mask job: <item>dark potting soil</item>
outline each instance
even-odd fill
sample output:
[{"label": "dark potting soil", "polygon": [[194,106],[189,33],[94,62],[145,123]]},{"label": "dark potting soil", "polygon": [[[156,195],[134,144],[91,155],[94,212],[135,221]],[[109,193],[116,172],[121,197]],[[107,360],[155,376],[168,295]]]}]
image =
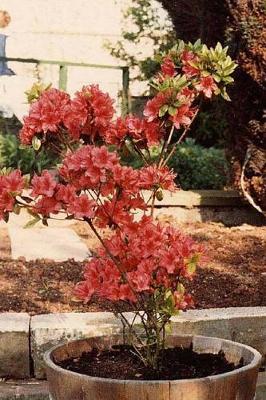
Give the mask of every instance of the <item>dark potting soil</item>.
[{"label": "dark potting soil", "polygon": [[118,345],[109,350],[100,351],[94,348],[91,352],[83,353],[81,357],[64,360],[57,364],[62,368],[85,375],[113,379],[144,380],[170,380],[199,378],[229,372],[244,365],[242,358],[237,365],[227,361],[223,352],[221,351],[217,354],[206,353],[202,354],[196,352],[191,348],[185,349],[181,347],[171,348],[164,350],[160,357],[161,367],[159,372],[155,372],[149,368],[145,367],[137,356],[136,356],[132,347],[123,345]]}]

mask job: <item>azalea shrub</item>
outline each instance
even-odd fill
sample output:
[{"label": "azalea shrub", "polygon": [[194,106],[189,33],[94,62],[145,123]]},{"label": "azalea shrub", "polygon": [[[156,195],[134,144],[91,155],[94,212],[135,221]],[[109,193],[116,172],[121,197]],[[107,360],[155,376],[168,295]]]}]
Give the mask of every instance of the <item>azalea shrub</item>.
[{"label": "azalea shrub", "polygon": [[[176,191],[175,174],[167,165],[176,148],[185,138],[203,100],[220,95],[229,100],[225,87],[234,80],[231,75],[236,66],[220,44],[210,49],[198,41],[194,45],[181,42],[162,58],[161,70],[151,82],[155,95],[146,103],[143,119],[130,115],[124,118],[114,118],[113,100],[96,85],[85,86],[72,98],[65,92],[52,88],[46,88],[32,104],[20,134],[22,144],[33,147],[37,153],[42,150],[53,151],[61,160],[54,175],[47,170],[25,177],[20,170],[3,170],[0,179],[0,218],[7,222],[11,212],[19,213],[22,208],[27,209],[32,218],[27,225],[31,226],[40,221],[45,225],[59,213],[61,218],[85,221],[99,240],[99,247],[88,261],[84,271],[84,280],[75,287],[76,296],[87,302],[96,297],[110,300],[115,313],[121,317],[129,342],[146,365],[156,370],[160,369],[159,356],[164,347],[166,330],[172,316],[194,304],[185,286],[186,281],[192,279],[203,254],[202,247],[174,227],[161,225],[153,217],[155,202],[162,199],[164,191]],[[143,329],[135,329],[134,321],[128,319],[121,309],[122,302],[132,305]],[[134,169],[121,160],[121,154],[133,153],[141,158],[143,165],[138,169]],[[107,239],[102,237],[100,228],[110,228],[112,235]],[[160,148],[157,157],[153,157],[150,150],[153,145]]]}]

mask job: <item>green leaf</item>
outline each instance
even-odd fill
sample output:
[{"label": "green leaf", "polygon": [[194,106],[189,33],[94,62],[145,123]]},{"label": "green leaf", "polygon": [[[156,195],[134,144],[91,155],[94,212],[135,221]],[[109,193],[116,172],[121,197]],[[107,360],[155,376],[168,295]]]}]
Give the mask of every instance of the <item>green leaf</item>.
[{"label": "green leaf", "polygon": [[225,68],[223,70],[224,75],[229,75],[233,73],[237,66],[237,64],[233,63],[231,64]]},{"label": "green leaf", "polygon": [[38,151],[41,147],[42,144],[40,139],[38,139],[35,135],[32,139],[32,146],[35,151]]},{"label": "green leaf", "polygon": [[187,265],[187,270],[189,274],[193,275],[195,273],[196,269],[196,263],[192,262],[189,262]]},{"label": "green leaf", "polygon": [[175,80],[175,87],[180,87],[184,86],[187,82],[187,79],[185,75],[180,76],[180,75],[176,77]]},{"label": "green leaf", "polygon": [[168,111],[169,115],[174,116],[176,113],[176,108],[172,106],[171,105],[168,109]]},{"label": "green leaf", "polygon": [[1,169],[0,170],[0,176],[4,176],[9,175],[12,171],[14,169],[5,167]]},{"label": "green leaf", "polygon": [[221,96],[227,101],[231,101],[231,100],[227,92],[225,86],[222,90],[221,88]]},{"label": "green leaf", "polygon": [[198,39],[194,44],[194,49],[196,50],[200,49],[202,44],[201,43],[201,39]]},{"label": "green leaf", "polygon": [[206,70],[205,70],[201,72],[201,75],[204,77],[206,77],[210,75],[210,73]]},{"label": "green leaf", "polygon": [[3,216],[3,218],[4,222],[8,223],[9,219],[9,213],[7,212],[5,212]]},{"label": "green leaf", "polygon": [[21,207],[17,204],[16,203],[13,209],[13,212],[17,215],[19,215],[21,210]]},{"label": "green leaf", "polygon": [[34,227],[40,220],[40,218],[41,217],[37,216],[35,218],[27,222],[25,226],[22,228],[26,229]]},{"label": "green leaf", "polygon": [[168,110],[168,105],[164,105],[160,108],[159,113],[159,117],[163,117],[166,113]]},{"label": "green leaf", "polygon": [[48,223],[47,218],[43,218],[42,221],[42,223],[43,225],[48,227]]},{"label": "green leaf", "polygon": [[224,82],[227,84],[233,83],[234,82],[234,78],[233,78],[229,76],[227,77],[223,77],[222,81],[223,79],[223,83]]},{"label": "green leaf", "polygon": [[167,334],[171,334],[173,330],[173,328],[171,322],[168,322],[165,326],[165,331]]},{"label": "green leaf", "polygon": [[184,49],[185,45],[185,44],[183,40],[179,40],[178,44],[178,48],[177,49],[180,54]]},{"label": "green leaf", "polygon": [[210,48],[209,53],[210,51],[210,55],[212,59],[216,59],[216,54],[214,49],[212,48]]},{"label": "green leaf", "polygon": [[209,52],[209,49],[208,48],[204,43],[201,50],[203,56],[207,56]]},{"label": "green leaf", "polygon": [[156,198],[158,201],[162,201],[164,197],[162,190],[157,190],[156,193]]},{"label": "green leaf", "polygon": [[183,284],[179,282],[177,285],[177,289],[176,289],[178,293],[183,294],[185,293],[185,288]]},{"label": "green leaf", "polygon": [[229,46],[227,46],[223,48],[223,51],[226,55],[229,48]]},{"label": "green leaf", "polygon": [[212,75],[214,79],[218,84],[221,80],[221,77],[219,75],[215,74]]},{"label": "green leaf", "polygon": [[223,51],[223,50],[222,46],[220,42],[218,42],[215,48],[215,50],[216,54],[220,55]]}]

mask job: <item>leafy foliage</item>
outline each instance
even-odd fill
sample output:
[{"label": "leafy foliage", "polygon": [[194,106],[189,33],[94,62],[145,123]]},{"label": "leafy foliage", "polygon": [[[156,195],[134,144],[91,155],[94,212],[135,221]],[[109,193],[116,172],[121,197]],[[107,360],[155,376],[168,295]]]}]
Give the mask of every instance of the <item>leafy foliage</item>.
[{"label": "leafy foliage", "polygon": [[225,148],[227,144],[226,141],[226,131],[228,127],[226,108],[222,100],[218,98],[210,103],[203,104],[201,110],[198,114],[197,118],[191,128],[190,137],[195,138],[195,143],[207,148],[212,147],[221,148]]},{"label": "leafy foliage", "polygon": [[21,170],[25,174],[31,173],[34,171],[39,172],[43,169],[52,167],[56,165],[56,159],[50,154],[46,151],[42,150],[37,155],[33,148],[26,147],[22,147],[19,142],[18,138],[13,134],[5,134],[7,135],[0,134],[0,168],[6,167],[17,168]]},{"label": "leafy foliage", "polygon": [[196,189],[223,189],[227,182],[228,172],[228,165],[223,150],[214,148],[205,148],[195,143],[194,139],[186,139],[186,141],[178,147],[168,165],[172,167],[177,175],[177,182],[183,190]]},{"label": "leafy foliage", "polygon": [[[225,156],[224,150],[215,148],[214,147],[206,148],[196,143],[195,139],[189,138],[178,146],[176,150],[168,164],[169,167],[173,169],[175,174],[177,174],[176,183],[184,190],[221,190],[227,184],[229,171],[229,166]],[[122,160],[125,164],[130,166],[135,169],[141,168],[143,166],[143,162],[134,152],[129,152],[122,154]],[[156,160],[160,151],[159,147],[154,147],[149,151],[153,160]]]},{"label": "leafy foliage", "polygon": [[[160,68],[160,62],[156,56],[162,53],[166,53],[176,42],[176,36],[169,18],[167,17],[162,21],[157,3],[153,0],[135,0],[130,7],[126,8],[123,14],[124,20],[124,27],[122,30],[122,40],[117,41],[116,43],[108,42],[106,44],[107,49],[110,51],[111,55],[125,62],[125,64],[136,70],[134,79],[143,80],[150,79]],[[148,57],[142,50],[136,53],[136,45],[139,49],[150,48],[150,53]]]}]

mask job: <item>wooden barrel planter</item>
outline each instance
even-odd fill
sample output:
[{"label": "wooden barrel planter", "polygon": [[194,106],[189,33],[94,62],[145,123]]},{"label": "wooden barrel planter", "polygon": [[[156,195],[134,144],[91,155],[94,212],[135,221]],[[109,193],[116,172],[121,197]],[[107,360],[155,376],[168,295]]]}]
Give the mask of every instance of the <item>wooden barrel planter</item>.
[{"label": "wooden barrel planter", "polygon": [[112,345],[123,343],[121,335],[106,337],[99,337],[76,341],[54,347],[44,355],[47,371],[47,375],[51,400],[250,400],[254,399],[259,366],[261,359],[261,355],[251,347],[230,341],[222,339],[199,336],[168,336],[167,341],[168,347],[182,346],[189,347],[192,342],[194,350],[200,353],[217,353],[222,349],[228,360],[237,363],[242,356],[244,360],[244,366],[231,372],[204,378],[166,381],[138,381],[111,379],[92,377],[66,370],[55,364],[66,359],[79,357],[84,352],[88,352],[93,348],[110,349]]}]

